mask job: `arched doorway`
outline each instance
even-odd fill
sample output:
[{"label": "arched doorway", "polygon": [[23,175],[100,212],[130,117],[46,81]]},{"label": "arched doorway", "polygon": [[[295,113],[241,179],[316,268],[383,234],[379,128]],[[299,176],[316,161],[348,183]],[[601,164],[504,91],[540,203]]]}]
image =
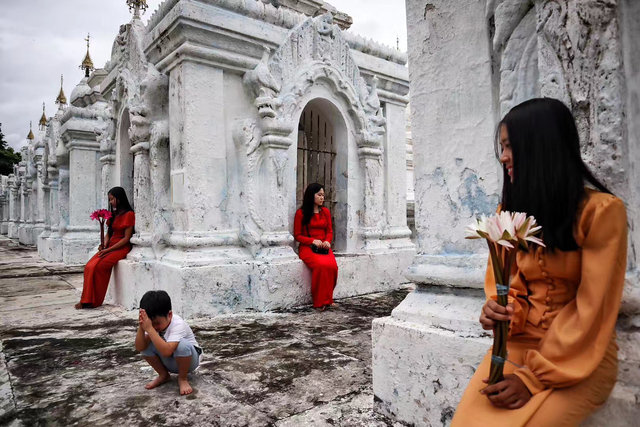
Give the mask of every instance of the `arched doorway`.
[{"label": "arched doorway", "polygon": [[129,135],[130,121],[128,108],[125,108],[120,116],[116,154],[115,168],[117,172],[117,180],[115,185],[120,186],[125,190],[130,203],[133,207],[134,202],[133,187],[134,165],[132,152],[130,152],[131,146]]},{"label": "arched doorway", "polygon": [[296,197],[296,206],[301,206],[305,188],[311,183],[317,182],[323,185],[325,190],[325,206],[331,211],[334,233],[334,251],[344,251],[346,247],[347,209],[347,136],[346,125],[342,116],[337,108],[327,100],[318,97],[307,104],[301,114],[299,122],[297,138]]}]

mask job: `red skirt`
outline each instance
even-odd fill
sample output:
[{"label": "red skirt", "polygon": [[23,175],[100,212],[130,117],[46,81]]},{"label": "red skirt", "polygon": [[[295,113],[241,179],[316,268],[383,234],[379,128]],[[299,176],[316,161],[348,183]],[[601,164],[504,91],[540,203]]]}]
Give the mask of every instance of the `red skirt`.
[{"label": "red skirt", "polygon": [[333,291],[336,285],[337,281],[338,268],[335,257],[331,249],[328,254],[317,254],[312,252],[310,246],[300,245],[299,250],[299,256],[307,266],[311,269],[312,275],[311,289],[313,298],[313,307],[322,307],[333,303]]},{"label": "red skirt", "polygon": [[84,269],[84,277],[83,290],[80,302],[83,304],[91,304],[92,307],[98,307],[103,303],[107,290],[113,266],[120,260],[126,257],[131,249],[131,245],[127,245],[117,250],[109,253],[99,258],[97,253],[89,260]]}]

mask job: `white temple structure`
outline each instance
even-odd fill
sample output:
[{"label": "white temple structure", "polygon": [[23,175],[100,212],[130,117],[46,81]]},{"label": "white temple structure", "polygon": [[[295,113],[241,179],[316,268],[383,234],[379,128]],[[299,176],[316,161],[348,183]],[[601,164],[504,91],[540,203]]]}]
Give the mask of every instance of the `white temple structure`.
[{"label": "white temple structure", "polygon": [[94,209],[106,207],[108,188],[124,186],[137,216],[132,252],[116,266],[110,287],[111,300],[132,308],[148,289],[165,289],[171,294],[175,309],[187,316],[252,309],[265,310],[310,302],[310,274],[298,256],[292,234],[294,214],[307,184],[316,181],[324,184],[334,224],[334,244],[339,270],[336,298],[393,288],[406,280],[403,275],[416,253],[406,218],[406,139],[405,116],[409,88],[405,54],[348,32],[352,19],[321,0],[267,2],[258,0],[165,0],[144,26],[140,18],[147,2],[127,1],[135,13],[131,22],[121,26],[108,63],[94,71],[88,48],[83,67],[87,73],[71,94],[69,107],[61,88],[58,111],[31,141],[15,174],[6,178],[8,206],[7,232],[25,244],[36,243],[43,259],[81,265],[95,252],[99,239],[98,225],[88,218]]},{"label": "white temple structure", "polygon": [[618,325],[619,363],[618,383],[605,406],[587,421],[588,426],[625,426],[640,418],[640,351],[640,276],[638,272],[640,237],[640,177],[638,167],[640,160],[640,58],[637,54],[640,37],[640,2],[625,0],[598,2],[530,0],[407,0],[408,42],[416,206],[417,254],[407,276],[418,285],[389,317],[373,321],[373,383],[376,409],[412,426],[447,425],[475,369],[491,344],[491,336],[481,329],[478,319],[484,300],[483,286],[488,254],[485,246],[465,239],[464,229],[478,215],[494,213],[499,200],[501,169],[494,154],[493,143],[497,124],[510,108],[532,97],[545,96],[561,99],[574,110],[585,159],[608,188],[625,201],[629,223],[628,273]]}]

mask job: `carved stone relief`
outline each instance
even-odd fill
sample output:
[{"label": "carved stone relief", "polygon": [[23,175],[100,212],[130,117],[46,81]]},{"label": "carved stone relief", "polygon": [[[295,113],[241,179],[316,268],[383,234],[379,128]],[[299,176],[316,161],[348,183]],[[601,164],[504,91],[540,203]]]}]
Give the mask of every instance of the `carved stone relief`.
[{"label": "carved stone relief", "polygon": [[492,44],[494,62],[500,71],[499,82],[499,109],[501,117],[513,106],[527,99],[537,96],[553,97],[566,103],[573,111],[580,136],[584,157],[598,173],[602,177],[615,188],[623,180],[622,171],[614,162],[621,156],[620,143],[624,137],[621,122],[624,116],[621,75],[621,50],[617,16],[618,0],[607,0],[599,2],[558,0],[496,0],[488,3],[488,18],[493,27],[489,29],[493,36]]}]

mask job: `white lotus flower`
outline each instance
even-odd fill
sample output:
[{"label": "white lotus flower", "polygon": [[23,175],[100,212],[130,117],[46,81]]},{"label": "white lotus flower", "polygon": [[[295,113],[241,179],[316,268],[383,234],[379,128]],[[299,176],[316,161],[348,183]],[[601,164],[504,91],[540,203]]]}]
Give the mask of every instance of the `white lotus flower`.
[{"label": "white lotus flower", "polygon": [[468,226],[466,231],[468,239],[484,238],[490,241],[511,249],[518,245],[527,250],[529,242],[544,246],[542,240],[536,237],[542,227],[537,226],[535,218],[520,212],[512,213],[508,211],[502,211],[489,217],[483,215],[472,224]]}]

